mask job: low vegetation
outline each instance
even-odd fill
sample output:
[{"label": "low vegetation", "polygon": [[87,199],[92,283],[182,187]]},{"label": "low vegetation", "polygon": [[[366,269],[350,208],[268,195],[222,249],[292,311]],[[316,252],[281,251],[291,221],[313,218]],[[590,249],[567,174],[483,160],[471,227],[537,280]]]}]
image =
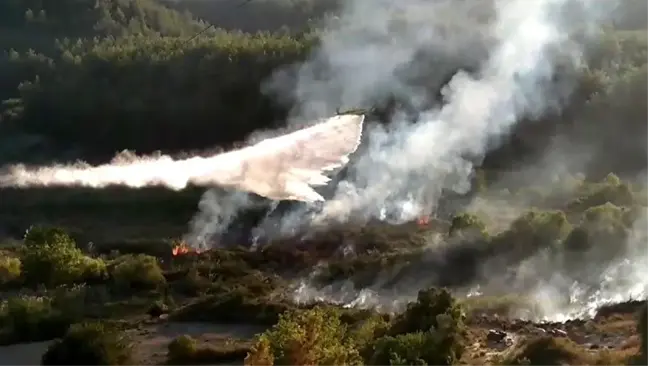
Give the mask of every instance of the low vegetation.
[{"label": "low vegetation", "polygon": [[[127,342],[113,326],[85,322],[106,316],[133,319],[132,326],[168,315],[171,321],[198,321],[237,324],[250,323],[271,327],[250,343],[234,340],[220,344],[202,343],[189,336],[178,337],[169,344],[167,364],[204,364],[245,359],[246,364],[455,364],[475,355],[469,344],[480,316],[503,315],[532,303],[523,298],[479,297],[459,301],[440,286],[462,286],[478,279],[480,268],[487,268],[491,260],[512,265],[542,252],[565,260],[563,274],[578,279],[568,256],[587,256],[592,264],[603,265],[624,253],[623,246],[609,246],[610,240],[624,244],[630,237],[634,223],[646,206],[641,192],[611,174],[600,182],[580,182],[574,192],[580,202],[590,202],[595,206],[552,206],[550,193],[542,205],[521,214],[506,229],[492,230],[477,212],[465,211],[447,222],[393,226],[370,225],[361,230],[340,229],[321,233],[308,241],[294,246],[288,237],[255,251],[243,248],[219,248],[200,254],[191,253],[172,257],[170,253],[155,255],[137,253],[119,254],[122,247],[111,243],[110,250],[79,245],[63,228],[35,225],[26,232],[22,244],[5,249],[2,289],[20,293],[3,301],[0,311],[0,340],[6,344],[62,337],[42,359],[49,364],[77,362],[68,357],[81,357],[89,363],[100,357],[110,357],[112,364],[128,362]],[[310,284],[325,286],[350,279],[362,287],[376,283],[382,272],[396,270],[393,282],[410,272],[429,273],[438,283],[419,293],[417,299],[394,314],[385,317],[372,310],[345,309],[319,301],[295,303],[290,295],[291,277],[300,276],[319,263],[320,271]],[[491,362],[515,364],[635,362],[645,355],[645,348],[633,348],[623,353],[606,352],[583,353],[582,346],[565,339],[531,337]],[[602,191],[615,192],[631,199],[622,202],[610,193],[606,202],[587,198]],[[348,242],[347,236],[357,242],[353,255],[341,255],[339,243]],[[455,244],[451,247],[429,247],[429,240],[449,240]],[[86,346],[76,344],[104,333],[101,340]],[[155,254],[157,242],[140,251]],[[618,311],[602,309],[600,317],[609,317]],[[82,355],[69,350],[90,347]],[[30,293],[19,289],[21,283],[31,287]],[[640,320],[637,333],[646,336]]]},{"label": "low vegetation", "polygon": [[42,358],[41,365],[125,365],[132,364],[132,355],[131,345],[127,339],[118,331],[111,329],[100,323],[82,323],[70,327],[63,337],[52,344]]}]

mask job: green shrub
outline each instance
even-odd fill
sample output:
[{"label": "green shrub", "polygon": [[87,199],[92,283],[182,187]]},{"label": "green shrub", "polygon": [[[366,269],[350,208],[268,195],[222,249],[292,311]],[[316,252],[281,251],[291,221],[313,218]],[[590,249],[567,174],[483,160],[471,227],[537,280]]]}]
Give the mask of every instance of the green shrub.
[{"label": "green shrub", "polygon": [[635,201],[634,195],[627,184],[623,183],[615,174],[608,174],[601,182],[593,184],[583,183],[576,193],[580,197],[567,203],[567,210],[574,212],[581,212],[595,206],[599,206],[608,203],[619,206],[631,206]]},{"label": "green shrub", "polygon": [[581,221],[577,227],[572,230],[565,240],[564,245],[567,252],[566,258],[568,263],[578,258],[581,260],[598,262],[612,260],[625,252],[627,238],[632,228],[626,227],[627,211],[610,203],[588,208],[584,213]]},{"label": "green shrub", "polygon": [[189,296],[197,296],[204,293],[212,285],[211,281],[207,278],[201,275],[198,270],[192,268],[178,281],[173,284],[174,290]]},{"label": "green shrub", "polygon": [[527,212],[511,223],[509,229],[499,234],[492,239],[491,246],[492,250],[502,253],[507,253],[512,260],[521,260],[531,255],[544,248],[558,249],[563,241],[569,234],[572,230],[572,226],[567,219],[566,215],[560,211],[534,211]]},{"label": "green shrub", "polygon": [[195,339],[188,335],[183,335],[177,337],[170,342],[168,346],[168,351],[167,356],[169,364],[182,364],[182,363],[192,359],[192,357],[196,352],[198,347],[198,343]]},{"label": "green shrub", "polygon": [[0,305],[0,326],[2,330],[2,342],[27,342],[47,340],[63,335],[69,326],[80,318],[81,314],[77,305],[82,301],[75,292],[68,293],[65,290],[51,297],[40,297],[30,296],[12,297]]},{"label": "green shrub", "polygon": [[168,346],[167,364],[184,365],[209,364],[227,363],[240,361],[244,359],[250,348],[237,342],[227,342],[223,345],[217,346],[209,344],[205,345],[198,345],[197,341],[188,335],[182,335],[171,341]]},{"label": "green shrub", "polygon": [[19,258],[13,257],[0,257],[0,286],[4,286],[9,284],[14,283],[20,279],[21,275],[21,262]]},{"label": "green shrub", "polygon": [[47,351],[42,357],[41,364],[46,365],[123,365],[132,363],[132,359],[131,346],[129,341],[123,334],[100,323],[84,323],[71,326],[63,338],[51,345]]},{"label": "green shrub", "polygon": [[244,366],[274,366],[274,356],[271,347],[271,343],[268,337],[261,336],[257,340],[256,344],[252,346],[251,350],[247,355],[244,360]]},{"label": "green shrub", "polygon": [[38,284],[43,284],[51,286],[85,281],[88,276],[94,279],[102,279],[105,275],[105,265],[102,260],[89,258],[83,254],[74,241],[63,229],[39,226],[30,228],[24,239],[24,246],[21,259],[22,269],[26,283],[33,285]]},{"label": "green shrub", "polygon": [[544,336],[542,337],[534,338],[523,341],[517,348],[512,350],[503,358],[499,364],[504,365],[584,365],[591,364],[592,358],[585,349],[581,348],[572,341],[570,339]]},{"label": "green shrub", "polygon": [[294,309],[294,305],[281,299],[274,299],[271,297],[260,297],[242,287],[236,287],[232,289],[223,289],[222,293],[217,294],[206,297],[183,308],[175,312],[172,316],[175,320],[182,321],[205,321],[227,323],[238,323],[243,322],[269,326],[277,323],[280,315],[288,310]]},{"label": "green shrub", "polygon": [[476,215],[464,212],[453,217],[450,224],[449,235],[463,234],[461,235],[470,234],[478,234],[487,238],[488,234],[486,230],[486,224]]},{"label": "green shrub", "polygon": [[357,349],[348,337],[347,328],[341,321],[339,312],[333,308],[316,307],[312,309],[292,311],[281,315],[278,323],[271,329],[265,332],[258,337],[255,345],[246,359],[246,364],[254,364],[253,360],[273,360],[273,364],[286,365],[356,365],[361,363],[361,358]]},{"label": "green shrub", "polygon": [[470,239],[477,238],[488,238],[488,233],[485,225],[480,218],[473,214],[467,213],[462,213],[453,217],[449,231],[450,236],[458,235],[462,237]]},{"label": "green shrub", "polygon": [[[445,289],[432,288],[419,291],[417,301],[409,304],[404,312],[395,317],[388,332],[388,340],[377,339],[372,358],[385,362],[396,361],[391,359],[391,352],[396,349],[405,351],[397,356],[408,362],[419,358],[430,364],[451,364],[461,358],[465,348],[464,339],[465,330],[463,310],[455,298]],[[430,352],[423,350],[414,351],[409,348],[417,345],[432,348]]]},{"label": "green shrub", "polygon": [[394,337],[386,336],[378,339],[373,346],[374,353],[366,364],[373,365],[450,365],[455,364],[457,360],[445,350],[439,348],[440,342],[435,331],[402,334]]},{"label": "green shrub", "polygon": [[112,280],[118,289],[153,289],[165,284],[166,280],[156,258],[145,254],[140,254],[136,255],[125,255],[117,258],[111,265],[109,270]]},{"label": "green shrub", "polygon": [[390,324],[385,318],[384,316],[374,314],[358,324],[354,329],[350,329],[349,333],[349,337],[355,345],[364,359],[368,359],[373,353],[373,345],[375,340],[384,336],[389,329]]}]

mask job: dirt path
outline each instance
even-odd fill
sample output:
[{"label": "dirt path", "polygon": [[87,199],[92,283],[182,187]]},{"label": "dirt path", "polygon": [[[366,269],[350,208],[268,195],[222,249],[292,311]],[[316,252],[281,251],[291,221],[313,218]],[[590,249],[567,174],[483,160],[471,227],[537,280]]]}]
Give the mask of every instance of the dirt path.
[{"label": "dirt path", "polygon": [[[147,363],[158,363],[166,358],[167,345],[173,338],[185,334],[189,335],[203,342],[225,341],[232,338],[247,339],[251,338],[256,334],[265,330],[257,326],[241,325],[229,325],[202,323],[167,322],[148,326],[130,332],[134,339],[135,361],[140,364]],[[39,365],[42,356],[53,341],[26,343],[0,347],[0,365]]]},{"label": "dirt path", "polygon": [[40,342],[26,343],[0,347],[0,365],[40,365],[42,356],[53,341],[47,341],[45,342]]}]

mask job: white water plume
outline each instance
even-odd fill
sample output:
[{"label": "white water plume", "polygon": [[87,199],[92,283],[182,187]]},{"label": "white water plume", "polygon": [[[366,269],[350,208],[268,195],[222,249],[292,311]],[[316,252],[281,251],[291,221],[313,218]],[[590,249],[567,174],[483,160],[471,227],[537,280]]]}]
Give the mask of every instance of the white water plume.
[{"label": "white water plume", "polygon": [[112,185],[121,185],[137,188],[154,185],[162,185],[175,190],[184,189],[187,185],[231,187],[243,191],[247,191],[276,200],[322,201],[323,197],[310,187],[326,184],[330,179],[322,173],[342,166],[347,163],[349,154],[353,153],[359,145],[364,117],[357,115],[339,115],[323,121],[317,125],[281,136],[267,139],[249,147],[208,157],[194,157],[182,160],[175,160],[168,156],[116,160],[109,164],[93,167],[84,163],[68,166],[57,166],[30,168],[21,165],[9,167],[9,173],[0,176],[0,186],[26,187],[31,186],[80,186],[100,188]]}]

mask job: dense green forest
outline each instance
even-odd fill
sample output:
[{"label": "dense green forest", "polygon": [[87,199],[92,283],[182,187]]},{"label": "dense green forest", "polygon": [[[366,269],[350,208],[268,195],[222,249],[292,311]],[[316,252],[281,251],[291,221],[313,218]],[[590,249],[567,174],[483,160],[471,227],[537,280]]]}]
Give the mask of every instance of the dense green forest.
[{"label": "dense green forest", "polygon": [[[253,130],[281,125],[287,113],[286,107],[261,93],[261,84],[280,66],[303,59],[317,40],[316,32],[307,27],[335,8],[334,2],[295,1],[291,2],[255,1],[238,3],[234,0],[209,2],[187,1],[162,3],[153,0],[85,1],[10,0],[0,4],[0,46],[4,51],[0,73],[0,96],[3,100],[0,129],[0,156],[3,161],[31,161],[76,159],[105,160],[124,148],[146,153],[158,150],[173,152],[227,146],[244,138]],[[568,108],[559,115],[547,116],[543,123],[519,124],[508,143],[486,158],[486,167],[505,168],[511,163],[509,158],[542,151],[556,133],[592,144],[593,153],[603,152],[596,173],[606,175],[617,164],[631,172],[645,166],[645,122],[646,35],[637,13],[641,8],[641,1],[620,9],[620,16],[597,45],[588,50],[590,68],[583,72],[578,90]],[[282,32],[279,26],[259,26],[260,33],[244,33],[232,24],[258,24],[259,14],[266,14],[265,19],[273,20],[273,13],[291,14],[290,18],[302,21],[305,26],[288,24],[295,32]],[[214,21],[215,28],[190,41],[190,37],[208,24],[197,17]],[[451,66],[438,64],[438,68],[452,72]],[[609,146],[615,146],[615,155],[608,154]],[[429,89],[438,89],[443,85],[430,85]],[[431,59],[432,66],[443,61]]]}]

